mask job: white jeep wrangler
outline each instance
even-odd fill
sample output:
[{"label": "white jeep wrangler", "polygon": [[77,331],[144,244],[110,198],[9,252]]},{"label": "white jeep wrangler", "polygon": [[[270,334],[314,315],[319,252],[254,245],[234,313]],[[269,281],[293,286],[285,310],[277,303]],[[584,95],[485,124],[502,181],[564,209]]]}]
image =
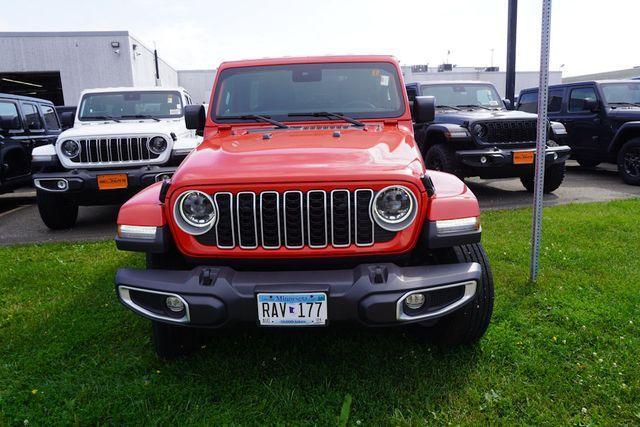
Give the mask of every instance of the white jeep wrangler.
[{"label": "white jeep wrangler", "polygon": [[184,106],[192,103],[189,94],[182,88],[153,87],[149,88],[110,88],[86,90],[82,92],[76,113],[63,113],[62,122],[73,123],[73,127],[60,134],[55,143],[33,149],[32,162],[35,173],[33,177],[37,193],[37,204],[43,222],[51,229],[71,228],[76,222],[79,206],[121,204],[141,189],[155,182],[169,178],[181,162],[202,140],[202,136],[186,128],[184,118]]}]

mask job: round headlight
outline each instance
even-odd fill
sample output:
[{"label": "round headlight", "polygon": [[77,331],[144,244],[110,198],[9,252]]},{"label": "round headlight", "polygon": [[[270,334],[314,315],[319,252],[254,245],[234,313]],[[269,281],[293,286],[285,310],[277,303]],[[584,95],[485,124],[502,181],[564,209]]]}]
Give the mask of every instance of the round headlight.
[{"label": "round headlight", "polygon": [[484,138],[487,134],[487,129],[485,125],[478,123],[473,126],[473,130],[476,135],[480,138]]},{"label": "round headlight", "polygon": [[147,142],[147,146],[150,151],[155,154],[158,155],[162,154],[167,148],[167,142],[165,138],[157,136],[152,138]]},{"label": "round headlight", "polygon": [[411,191],[405,187],[401,186],[391,186],[383,189],[378,192],[375,197],[372,204],[372,211],[373,217],[376,223],[385,230],[394,231],[399,231],[409,226],[415,218],[417,211],[417,203],[415,197]]},{"label": "round headlight", "polygon": [[77,141],[71,140],[65,140],[61,145],[61,151],[65,156],[69,158],[73,158],[77,156],[79,154],[80,150],[80,146]]},{"label": "round headlight", "polygon": [[184,192],[178,199],[174,207],[174,216],[179,227],[184,231],[190,234],[195,235],[203,234],[212,228],[217,218],[217,214],[215,206],[210,196],[203,192],[195,190]]}]

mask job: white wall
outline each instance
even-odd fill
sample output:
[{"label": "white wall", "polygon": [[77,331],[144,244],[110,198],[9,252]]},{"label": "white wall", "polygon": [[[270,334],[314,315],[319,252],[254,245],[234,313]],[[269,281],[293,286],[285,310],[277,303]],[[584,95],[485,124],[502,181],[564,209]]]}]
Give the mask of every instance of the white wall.
[{"label": "white wall", "polygon": [[[505,97],[506,76],[506,72],[486,72],[482,71],[466,72],[460,72],[456,71],[450,72],[441,72],[411,73],[410,69],[406,70],[403,68],[404,79],[406,83],[425,81],[446,80],[473,80],[490,82],[495,85],[501,97]],[[539,72],[516,72],[515,90],[516,96],[519,94],[520,90],[538,86],[539,78]],[[562,84],[562,71],[549,71],[549,84]]]},{"label": "white wall", "polygon": [[179,85],[187,90],[191,96],[194,103],[196,104],[209,103],[214,80],[215,78],[216,70],[178,70],[178,79]]},{"label": "white wall", "polygon": [[[153,50],[145,46],[137,39],[130,37],[131,64],[133,75],[133,86],[156,86],[155,71],[155,63]],[[159,58],[159,65],[160,85],[174,87],[178,86],[178,75],[177,71],[161,58]]]},{"label": "white wall", "polygon": [[[81,91],[87,88],[111,86],[132,86],[133,80],[129,59],[128,32],[30,33],[0,33],[0,72],[27,72],[60,71],[65,105],[76,105]],[[111,47],[111,42],[120,42],[119,53],[114,53],[115,49]]]}]

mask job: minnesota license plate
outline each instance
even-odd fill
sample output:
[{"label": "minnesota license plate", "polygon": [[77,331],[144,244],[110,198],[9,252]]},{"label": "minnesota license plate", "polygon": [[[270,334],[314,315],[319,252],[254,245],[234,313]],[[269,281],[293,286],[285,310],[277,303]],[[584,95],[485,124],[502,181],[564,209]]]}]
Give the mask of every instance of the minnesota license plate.
[{"label": "minnesota license plate", "polygon": [[535,151],[531,150],[532,151],[514,151],[513,154],[513,164],[533,164],[535,155]]},{"label": "minnesota license plate", "polygon": [[99,190],[120,189],[128,187],[128,178],[127,174],[110,174],[108,175],[98,175],[97,178],[98,186]]},{"label": "minnesota license plate", "polygon": [[259,323],[263,326],[322,326],[326,325],[327,317],[327,297],[325,293],[259,293],[257,296],[257,303]]}]

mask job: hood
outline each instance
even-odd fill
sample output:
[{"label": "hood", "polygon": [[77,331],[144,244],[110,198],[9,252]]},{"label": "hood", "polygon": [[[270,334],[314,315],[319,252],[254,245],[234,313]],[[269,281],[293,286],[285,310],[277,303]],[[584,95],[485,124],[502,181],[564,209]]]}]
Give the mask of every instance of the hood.
[{"label": "hood", "polygon": [[640,107],[630,108],[625,107],[621,108],[609,109],[607,113],[608,117],[613,120],[626,122],[627,121],[640,121]]},{"label": "hood", "polygon": [[[366,130],[351,128],[340,131],[340,137],[333,137],[333,130],[272,130],[234,135],[228,133],[209,136],[197,149],[188,156],[174,175],[172,182],[178,186],[189,185],[290,182],[400,180],[416,182],[424,170],[419,151],[414,142],[412,134],[395,126],[368,126]],[[264,139],[265,133],[270,134],[270,139]]]},{"label": "hood", "polygon": [[516,110],[494,110],[474,109],[472,110],[463,110],[459,111],[455,110],[444,110],[436,111],[435,123],[443,123],[462,124],[465,122],[472,122],[482,120],[518,120],[527,119],[536,120],[538,115]]},{"label": "hood", "polygon": [[82,137],[95,137],[107,135],[114,136],[120,135],[151,134],[155,133],[168,135],[172,132],[177,133],[183,133],[185,129],[183,118],[179,120],[162,120],[158,122],[153,120],[142,120],[115,122],[111,121],[107,122],[97,121],[99,122],[80,122],[76,121],[75,126],[61,133],[59,138]]}]

